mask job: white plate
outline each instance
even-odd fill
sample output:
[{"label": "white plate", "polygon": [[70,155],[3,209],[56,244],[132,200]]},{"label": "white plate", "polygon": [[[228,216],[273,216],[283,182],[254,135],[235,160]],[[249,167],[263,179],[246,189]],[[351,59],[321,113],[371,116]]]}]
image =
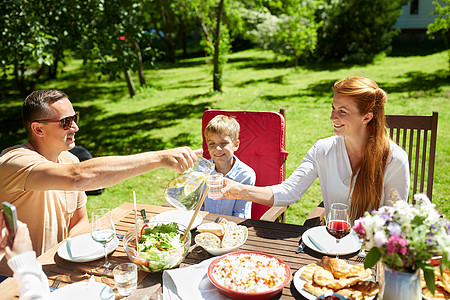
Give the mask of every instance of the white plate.
[{"label": "white plate", "polygon": [[[104,257],[104,253],[102,252],[97,252],[93,255],[89,255],[85,257],[74,258],[73,256],[68,253],[68,250],[67,241],[64,241],[58,249],[58,255],[62,258],[69,261],[76,262],[88,262],[96,260]],[[111,241],[106,245],[107,253],[109,254],[115,250],[118,246],[119,244],[119,240],[116,235],[115,235],[112,241]],[[89,233],[81,235],[72,238],[72,241],[76,239],[83,240],[88,239],[92,240],[92,238]],[[75,243],[73,244],[77,244],[79,243]]]},{"label": "white plate", "polygon": [[[361,241],[354,231],[352,229],[346,237],[342,238],[337,247],[333,247],[336,245],[336,239],[332,236],[326,231],[326,226],[317,226],[319,227],[314,227],[304,232],[302,236],[302,241],[311,249],[318,252],[323,254],[327,254],[336,255],[336,254],[343,255],[350,254],[360,250],[362,245]],[[309,236],[313,236],[314,241],[320,241],[320,244],[323,245],[328,246],[330,250],[330,253],[324,249],[320,249],[315,246],[311,240]]]},{"label": "white plate", "polygon": [[[311,300],[315,300],[317,297],[304,290],[303,287],[306,282],[302,278],[301,280],[300,276],[304,269],[308,266],[304,266],[301,268],[296,272],[295,273],[293,277],[293,282],[295,287],[299,293],[307,299]],[[367,298],[367,300],[370,300],[375,298],[375,296],[374,296]]]},{"label": "white plate", "polygon": [[102,283],[96,282],[76,282],[78,283],[73,283],[60,288],[50,293],[49,299],[62,299],[66,300],[79,299],[91,299],[114,300],[115,296],[113,290],[108,286]]},{"label": "white plate", "polygon": [[[159,214],[151,218],[150,221],[167,221],[179,223],[186,227],[188,226],[193,215],[195,211],[172,210],[171,210]],[[190,229],[194,229],[199,225],[202,223],[203,219],[201,215],[199,214],[198,213]]]}]

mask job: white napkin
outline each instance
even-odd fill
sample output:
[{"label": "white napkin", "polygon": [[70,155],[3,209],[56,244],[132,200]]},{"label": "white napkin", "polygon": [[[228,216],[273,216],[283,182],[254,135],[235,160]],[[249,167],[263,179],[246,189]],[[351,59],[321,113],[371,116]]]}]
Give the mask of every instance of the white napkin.
[{"label": "white napkin", "polygon": [[82,234],[84,235],[77,236],[73,238],[67,238],[66,242],[69,251],[70,248],[70,255],[75,259],[96,256],[104,254],[103,246],[99,243],[94,241],[90,235],[91,234]]},{"label": "white napkin", "polygon": [[333,240],[328,234],[323,234],[325,235],[319,234],[313,236],[311,234],[307,236],[311,239],[311,240],[315,246],[321,248],[317,250],[329,253],[334,248],[336,243]]},{"label": "white napkin", "polygon": [[197,264],[189,267],[166,270],[163,273],[163,300],[201,299],[216,300],[225,300],[229,298],[222,295],[219,291],[209,280],[207,272],[210,263],[216,258],[214,257]]}]

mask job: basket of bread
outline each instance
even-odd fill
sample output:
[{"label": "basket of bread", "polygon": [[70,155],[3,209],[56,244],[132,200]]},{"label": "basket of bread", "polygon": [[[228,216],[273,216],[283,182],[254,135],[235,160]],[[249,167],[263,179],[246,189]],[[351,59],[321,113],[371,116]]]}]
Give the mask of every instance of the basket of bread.
[{"label": "basket of bread", "polygon": [[203,248],[212,255],[216,256],[235,251],[246,242],[248,235],[248,230],[246,226],[238,225],[235,222],[229,221],[222,217],[219,222],[215,222],[205,223],[198,226],[197,229],[200,233],[195,236],[195,243]]},{"label": "basket of bread", "polygon": [[304,267],[299,270],[300,274],[296,281],[294,276],[294,283],[297,289],[299,289],[300,293],[308,299],[315,299],[325,294],[329,295],[334,293],[345,297],[348,299],[360,299],[367,300],[372,299],[379,293],[379,284],[368,279],[373,278],[371,269],[365,269],[363,264],[349,265],[344,259],[331,258],[324,256],[321,260],[316,263],[312,263]]}]

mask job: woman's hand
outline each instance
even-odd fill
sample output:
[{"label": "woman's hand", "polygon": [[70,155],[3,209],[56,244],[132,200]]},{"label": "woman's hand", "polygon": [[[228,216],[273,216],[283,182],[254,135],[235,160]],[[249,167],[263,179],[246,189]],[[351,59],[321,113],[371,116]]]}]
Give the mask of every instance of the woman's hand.
[{"label": "woman's hand", "polygon": [[223,188],[221,190],[222,195],[224,195],[220,199],[224,198],[231,199],[245,199],[245,192],[244,187],[249,187],[247,186],[242,184],[234,181],[227,178],[224,178],[223,184]]},{"label": "woman's hand", "polygon": [[5,224],[3,213],[0,213],[0,254],[5,253],[8,260],[13,257],[24,252],[33,251],[31,240],[28,228],[26,224],[21,222],[22,221],[17,221],[17,230],[15,238],[13,244],[12,248],[8,245],[7,241],[8,237],[8,231]]}]

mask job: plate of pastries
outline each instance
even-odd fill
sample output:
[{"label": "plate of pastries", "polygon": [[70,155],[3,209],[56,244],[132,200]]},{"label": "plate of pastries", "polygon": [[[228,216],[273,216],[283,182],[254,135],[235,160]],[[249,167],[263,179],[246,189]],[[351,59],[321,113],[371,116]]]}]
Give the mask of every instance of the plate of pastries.
[{"label": "plate of pastries", "polygon": [[336,294],[344,296],[348,299],[353,300],[367,300],[374,299],[379,291],[379,284],[375,282],[371,269],[364,269],[363,264],[357,264],[353,265],[349,264],[343,259],[331,258],[325,255],[320,261],[310,264],[299,269],[295,274],[293,279],[294,285],[299,292],[306,298],[312,300],[323,295]]},{"label": "plate of pastries", "polygon": [[434,271],[436,288],[434,295],[427,289],[423,273],[421,272],[422,295],[424,299],[428,300],[435,299],[450,299],[450,270],[447,268],[443,269],[442,275],[440,271],[439,266],[436,266]]}]

